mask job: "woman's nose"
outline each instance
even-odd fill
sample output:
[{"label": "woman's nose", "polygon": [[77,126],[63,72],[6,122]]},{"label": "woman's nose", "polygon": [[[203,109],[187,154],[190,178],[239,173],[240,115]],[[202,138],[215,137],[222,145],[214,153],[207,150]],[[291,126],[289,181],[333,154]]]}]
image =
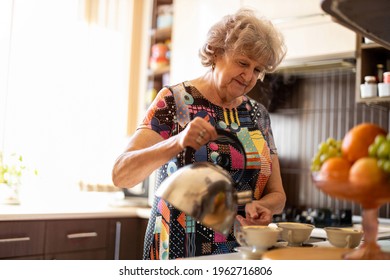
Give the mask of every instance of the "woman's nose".
[{"label": "woman's nose", "polygon": [[241,75],[245,82],[250,82],[255,76],[254,71],[250,70],[251,69],[247,69],[243,71]]}]

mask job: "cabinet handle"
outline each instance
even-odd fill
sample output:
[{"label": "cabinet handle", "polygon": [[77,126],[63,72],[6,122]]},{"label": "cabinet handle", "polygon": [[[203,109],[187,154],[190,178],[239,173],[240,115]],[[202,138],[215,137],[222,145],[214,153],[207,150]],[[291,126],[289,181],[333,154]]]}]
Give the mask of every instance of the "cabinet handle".
[{"label": "cabinet handle", "polygon": [[0,243],[15,242],[17,242],[30,241],[30,237],[22,237],[18,238],[10,238],[0,239]]},{"label": "cabinet handle", "polygon": [[95,232],[84,232],[86,233],[81,233],[67,234],[67,238],[69,239],[86,238],[92,237],[96,237],[99,235]]},{"label": "cabinet handle", "polygon": [[120,248],[121,230],[121,222],[119,221],[116,222],[115,239],[115,243],[114,256],[114,260],[119,260],[120,256]]}]

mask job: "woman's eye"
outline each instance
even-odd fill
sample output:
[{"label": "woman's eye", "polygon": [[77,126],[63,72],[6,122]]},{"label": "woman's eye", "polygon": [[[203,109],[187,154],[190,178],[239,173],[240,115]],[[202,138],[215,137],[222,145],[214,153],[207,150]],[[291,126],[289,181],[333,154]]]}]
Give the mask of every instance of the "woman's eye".
[{"label": "woman's eye", "polygon": [[248,65],[246,62],[240,61],[239,62],[240,65],[245,67],[246,66]]}]

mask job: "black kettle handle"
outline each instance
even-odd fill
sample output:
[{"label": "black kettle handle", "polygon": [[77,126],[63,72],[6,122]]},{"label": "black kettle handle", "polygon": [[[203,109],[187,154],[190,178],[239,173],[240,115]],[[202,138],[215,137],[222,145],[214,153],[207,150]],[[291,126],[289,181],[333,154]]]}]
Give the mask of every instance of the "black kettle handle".
[{"label": "black kettle handle", "polygon": [[[242,169],[237,181],[238,184],[244,173],[247,161],[245,150],[242,144],[238,138],[235,135],[228,131],[221,129],[216,129],[218,136],[217,140],[218,139],[223,139],[223,142],[228,143],[235,144],[235,145],[239,150],[243,157],[244,161],[244,168]],[[191,164],[191,160],[192,156],[195,152],[195,151],[196,150],[191,147],[186,147],[186,150],[184,154],[185,163],[186,165]],[[218,157],[215,163],[223,168],[225,168],[229,161],[222,157]]]}]

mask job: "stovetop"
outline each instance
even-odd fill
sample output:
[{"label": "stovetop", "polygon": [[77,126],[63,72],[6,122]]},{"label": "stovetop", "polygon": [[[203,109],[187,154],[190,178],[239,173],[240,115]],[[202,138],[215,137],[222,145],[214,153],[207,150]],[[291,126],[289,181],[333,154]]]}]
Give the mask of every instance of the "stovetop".
[{"label": "stovetop", "polygon": [[274,223],[281,222],[297,222],[313,224],[318,228],[322,228],[330,226],[345,227],[349,227],[353,225],[352,218],[352,209],[341,209],[334,211],[327,208],[317,208],[313,209],[309,208],[301,208],[289,207],[284,210],[282,214],[274,215],[273,221]]}]

